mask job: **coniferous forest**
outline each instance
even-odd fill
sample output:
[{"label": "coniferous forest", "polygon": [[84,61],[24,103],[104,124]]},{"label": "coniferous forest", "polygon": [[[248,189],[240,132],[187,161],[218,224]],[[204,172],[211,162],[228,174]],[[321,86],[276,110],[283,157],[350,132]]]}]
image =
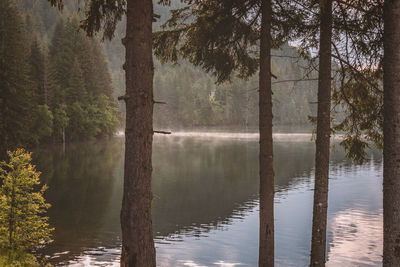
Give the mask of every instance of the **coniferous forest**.
[{"label": "coniferous forest", "polygon": [[215,266],[313,266],[369,266],[400,267],[400,0],[73,0],[0,0],[0,266],[120,266],[124,267]]},{"label": "coniferous forest", "polygon": [[63,138],[67,141],[87,140],[93,138],[112,136],[120,124],[116,100],[112,97],[113,91],[112,80],[102,45],[99,40],[87,37],[84,33],[79,31],[79,20],[76,16],[68,19],[58,18],[52,30],[51,38],[46,41],[43,33],[38,30],[35,18],[28,13],[22,13],[13,1],[3,1],[1,7],[3,24],[1,34],[2,89],[1,141],[2,147],[9,148],[24,145],[30,146],[41,144],[62,142]]},{"label": "coniferous forest", "polygon": [[[37,42],[41,52],[48,62],[47,78],[40,78],[48,84],[55,83],[61,91],[72,86],[78,91],[81,85],[78,76],[81,71],[87,93],[98,98],[100,109],[105,107],[99,95],[103,94],[110,99],[110,108],[98,117],[111,115],[105,125],[97,125],[96,119],[91,115],[96,110],[80,102],[81,109],[76,104],[73,112],[87,118],[87,124],[78,125],[74,121],[66,130],[66,140],[83,140],[94,137],[109,135],[109,130],[114,131],[121,123],[120,117],[126,108],[117,101],[117,97],[123,95],[125,88],[125,80],[122,67],[124,60],[124,48],[119,40],[123,35],[126,28],[125,20],[118,25],[114,40],[101,42],[100,38],[88,39],[82,30],[78,33],[80,17],[77,13],[78,4],[73,1],[67,3],[62,13],[52,8],[44,1],[29,1],[19,0],[17,5],[22,20],[32,34],[33,42]],[[255,76],[245,81],[237,78],[231,83],[216,85],[214,77],[184,60],[177,65],[156,63],[156,70],[154,79],[155,97],[168,104],[155,108],[154,122],[157,127],[176,128],[189,128],[199,126],[245,126],[256,127],[258,123],[258,107],[257,80]],[[288,82],[274,84],[274,108],[275,114],[274,125],[309,125],[309,117],[316,114],[315,104],[317,83],[315,74],[305,60],[300,59],[297,50],[287,45],[275,50],[272,65],[273,71],[280,81],[288,79]],[[70,100],[62,103],[56,89],[50,89],[48,99],[55,100],[57,104],[47,104],[54,117],[54,112],[63,113],[63,105],[58,110],[58,103],[70,105],[76,101],[72,96],[64,96]],[[169,16],[169,9],[158,5],[156,11],[165,21]],[[53,140],[62,139],[62,125],[60,129],[54,129]],[[73,73],[69,81],[65,76],[62,67]],[[119,115],[113,110],[114,105],[119,105]],[[73,70],[77,63],[81,70]],[[162,20],[153,27],[160,27]],[[61,77],[57,81],[57,73]],[[79,58],[74,62],[73,57]],[[68,62],[63,61],[64,57]]]}]

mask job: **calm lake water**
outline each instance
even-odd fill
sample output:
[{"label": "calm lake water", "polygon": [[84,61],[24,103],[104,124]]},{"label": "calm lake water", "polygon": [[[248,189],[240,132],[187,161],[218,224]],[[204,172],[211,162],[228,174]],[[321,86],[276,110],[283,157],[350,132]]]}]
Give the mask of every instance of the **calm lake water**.
[{"label": "calm lake water", "polygon": [[[201,134],[187,132],[166,136],[155,136],[153,159],[153,220],[158,266],[257,266],[258,256],[258,134],[205,133]],[[35,152],[34,158],[38,168],[42,173],[42,178],[49,186],[46,196],[52,206],[49,211],[51,223],[55,228],[54,241],[45,251],[55,265],[82,266],[118,266],[121,240],[119,217],[122,196],[124,143],[123,136],[106,142],[76,145],[68,148],[65,154],[55,149]],[[346,160],[343,152],[335,141],[336,145],[331,157],[328,233],[328,266],[380,266],[382,250],[382,161],[380,152],[370,151],[370,161],[365,165],[357,166]],[[314,145],[308,134],[274,134],[274,162],[276,178],[275,212],[276,238],[276,266],[308,266],[311,234],[314,163]]]}]

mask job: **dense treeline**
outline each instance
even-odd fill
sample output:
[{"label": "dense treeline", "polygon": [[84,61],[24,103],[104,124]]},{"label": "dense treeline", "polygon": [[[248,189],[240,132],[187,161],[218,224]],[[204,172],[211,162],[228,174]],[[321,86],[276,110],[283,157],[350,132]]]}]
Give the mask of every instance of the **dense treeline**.
[{"label": "dense treeline", "polygon": [[[236,78],[217,86],[214,77],[200,68],[194,66],[186,60],[182,59],[178,65],[172,64],[162,64],[154,57],[155,70],[154,79],[154,90],[155,100],[166,102],[166,105],[155,105],[154,114],[154,121],[155,127],[182,127],[223,125],[228,126],[258,126],[258,80],[255,75],[248,80]],[[274,125],[303,125],[309,123],[308,116],[316,116],[317,81],[309,78],[316,78],[317,74],[309,69],[311,63],[301,58],[295,48],[285,44],[278,50],[273,50],[272,71],[278,77],[273,82],[274,100]],[[124,20],[117,26],[113,40],[105,42],[106,49],[115,89],[114,97],[123,95],[125,91],[124,71],[121,67],[124,61],[124,47],[119,40],[125,35],[126,21]],[[172,1],[169,7],[154,5],[154,12],[161,17],[153,25],[153,31],[159,30],[161,24],[170,17],[170,10],[182,5],[179,1]],[[121,110],[125,109],[121,102]]]},{"label": "dense treeline", "polygon": [[[166,105],[155,105],[154,120],[155,127],[184,127],[221,125],[230,126],[258,126],[258,81],[255,76],[246,81],[237,78],[221,85],[215,85],[215,78],[200,68],[194,66],[183,59],[179,65],[162,64],[155,59],[154,92],[156,100],[166,102]],[[308,116],[316,116],[316,94],[317,84],[316,80],[281,82],[283,80],[300,80],[309,78],[310,74],[306,67],[310,64],[303,60],[297,59],[298,55],[295,48],[285,45],[279,50],[275,50],[272,65],[273,72],[278,78],[273,86],[274,94],[274,125],[304,125],[309,123]],[[73,16],[79,5],[73,1],[66,2],[62,13],[53,8],[45,1],[37,1],[17,0],[18,5],[21,9],[32,16],[32,28],[39,33],[44,42],[52,43],[52,36],[55,31],[59,20]],[[104,42],[107,59],[109,63],[113,86],[115,89],[112,94],[114,100],[125,93],[125,79],[122,67],[125,55],[123,46],[120,40],[124,36],[127,22],[123,20],[117,27],[113,40]],[[153,30],[158,30],[161,24],[170,17],[169,10],[181,5],[179,1],[173,1],[170,7],[155,5],[155,13],[162,17],[153,26]],[[120,111],[125,111],[125,106],[120,101],[119,105]],[[75,22],[81,20],[76,17]]]},{"label": "dense treeline", "polygon": [[[183,60],[177,67],[171,64],[160,65],[156,63],[156,67],[159,71],[155,73],[154,86],[156,100],[165,101],[167,105],[156,105],[155,110],[155,124],[163,126],[208,126],[213,125],[258,126],[258,78],[254,75],[248,80],[234,78],[229,82],[218,85],[214,84],[216,79]],[[315,103],[317,82],[309,76],[317,77],[317,73],[309,72],[307,62],[298,58],[299,56],[294,48],[287,45],[273,51],[272,66],[272,72],[278,78],[273,80],[273,97],[274,125],[304,125],[309,123],[309,116],[316,115],[316,108]]]},{"label": "dense treeline", "polygon": [[23,15],[12,0],[1,1],[0,10],[0,18],[2,25],[0,36],[0,75],[2,82],[0,86],[1,103],[0,136],[0,147],[6,148],[62,141],[64,135],[65,141],[79,140],[112,135],[118,125],[118,111],[112,97],[113,88],[111,78],[102,48],[98,40],[89,38],[83,33],[79,31],[79,20],[73,17],[66,21],[59,19],[55,27],[51,40],[48,45],[43,33],[37,31],[37,23],[32,15]]},{"label": "dense treeline", "polygon": [[[343,144],[349,157],[363,159],[362,151],[368,146],[368,140],[381,145],[383,128],[384,175],[383,191],[384,225],[383,266],[400,266],[400,209],[399,148],[400,127],[398,123],[400,115],[399,103],[400,83],[397,75],[400,71],[400,0],[364,0],[354,2],[325,0],[317,1],[275,1],[269,0],[255,1],[209,0],[199,1],[181,0],[186,6],[172,11],[172,18],[168,20],[162,32],[152,33],[152,24],[156,17],[151,0],[126,0],[101,1],[87,0],[86,18],[82,26],[90,36],[104,29],[105,38],[112,38],[118,21],[126,14],[125,60],[126,94],[122,99],[126,102],[126,131],[124,189],[121,215],[122,237],[121,266],[156,266],[154,241],[152,237],[151,204],[152,199],[151,184],[153,121],[153,84],[154,71],[152,51],[163,61],[177,63],[181,57],[215,75],[218,83],[226,81],[238,71],[240,78],[247,78],[259,71],[260,197],[259,266],[274,266],[274,190],[272,118],[273,112],[271,50],[291,40],[297,41],[302,51],[318,51],[318,98],[315,181],[312,244],[310,266],[325,266],[330,143],[331,127],[331,101],[351,110],[338,128],[347,132]],[[336,79],[332,75],[332,61],[339,65],[339,88],[335,88]],[[209,99],[217,99],[216,94],[207,87]],[[62,0],[50,0],[53,5],[62,6]],[[382,93],[380,85],[383,76],[383,107],[380,101]],[[159,0],[160,4],[171,5],[171,0]],[[332,89],[340,89],[339,93],[332,98]],[[197,110],[196,106],[197,100],[191,102],[193,110]],[[213,108],[207,107],[204,112],[209,115]],[[254,54],[254,47],[260,47]]]}]

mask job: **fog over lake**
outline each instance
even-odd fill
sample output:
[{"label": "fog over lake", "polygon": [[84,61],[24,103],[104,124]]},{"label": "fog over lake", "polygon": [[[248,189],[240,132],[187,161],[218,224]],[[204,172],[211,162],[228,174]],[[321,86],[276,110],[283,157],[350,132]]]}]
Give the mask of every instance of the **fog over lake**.
[{"label": "fog over lake", "polygon": [[[254,133],[203,132],[178,132],[171,135],[155,135],[153,148],[153,224],[158,266],[256,266],[258,261],[258,134]],[[55,265],[84,266],[119,266],[121,239],[119,216],[122,196],[124,149],[124,137],[120,136],[107,141],[69,146],[65,154],[57,149],[50,149],[34,155],[44,181],[50,186],[46,195],[52,206],[49,211],[50,220],[55,229],[54,242],[44,251]],[[369,152],[369,160],[365,165],[357,166],[347,160],[335,138],[331,155],[329,204],[328,213],[328,266],[380,266],[382,250],[382,169],[381,154],[373,150]],[[275,201],[276,266],[308,266],[311,235],[314,163],[314,145],[310,134],[300,133],[274,133]]]}]

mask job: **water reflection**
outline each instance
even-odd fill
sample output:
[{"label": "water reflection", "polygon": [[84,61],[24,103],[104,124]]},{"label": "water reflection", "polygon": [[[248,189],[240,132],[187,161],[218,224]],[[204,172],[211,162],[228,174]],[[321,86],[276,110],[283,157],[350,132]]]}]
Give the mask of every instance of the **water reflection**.
[{"label": "water reflection", "polygon": [[[153,165],[153,220],[158,266],[256,266],[258,258],[258,139],[245,137],[231,138],[225,133],[217,139],[214,132],[211,136],[203,135],[156,136],[154,142]],[[120,209],[123,177],[123,137],[105,142],[79,145],[69,148],[64,156],[56,150],[37,151],[35,159],[45,181],[50,187],[46,197],[53,206],[48,213],[56,230],[54,243],[45,251],[56,265],[85,266],[118,266],[120,241],[119,213]],[[328,266],[364,265],[379,266],[381,248],[382,217],[381,200],[381,169],[380,154],[374,151],[370,154],[371,160],[368,165],[356,166],[344,160],[344,152],[339,149],[332,153],[331,174],[331,189],[329,203]],[[274,142],[276,185],[276,262],[278,266],[307,266],[308,262],[311,234],[314,145],[309,136],[291,135],[278,135]]]},{"label": "water reflection", "polygon": [[343,266],[344,263],[348,266],[377,266],[381,264],[382,258],[381,254],[383,246],[382,240],[383,224],[382,218],[383,214],[373,215],[364,210],[346,210],[334,215],[330,221],[331,239],[329,251],[329,258],[326,266]]},{"label": "water reflection", "polygon": [[115,247],[120,245],[119,230],[119,210],[122,181],[115,177],[121,177],[122,173],[117,166],[122,162],[122,155],[123,139],[118,139],[111,142],[86,144],[78,145],[69,149],[65,155],[60,153],[58,149],[50,149],[34,153],[34,159],[38,164],[37,168],[42,171],[42,179],[50,186],[45,196],[52,206],[49,210],[50,223],[55,227],[54,236],[55,240],[46,253],[50,254],[55,262],[71,259],[85,251],[100,247]]}]

